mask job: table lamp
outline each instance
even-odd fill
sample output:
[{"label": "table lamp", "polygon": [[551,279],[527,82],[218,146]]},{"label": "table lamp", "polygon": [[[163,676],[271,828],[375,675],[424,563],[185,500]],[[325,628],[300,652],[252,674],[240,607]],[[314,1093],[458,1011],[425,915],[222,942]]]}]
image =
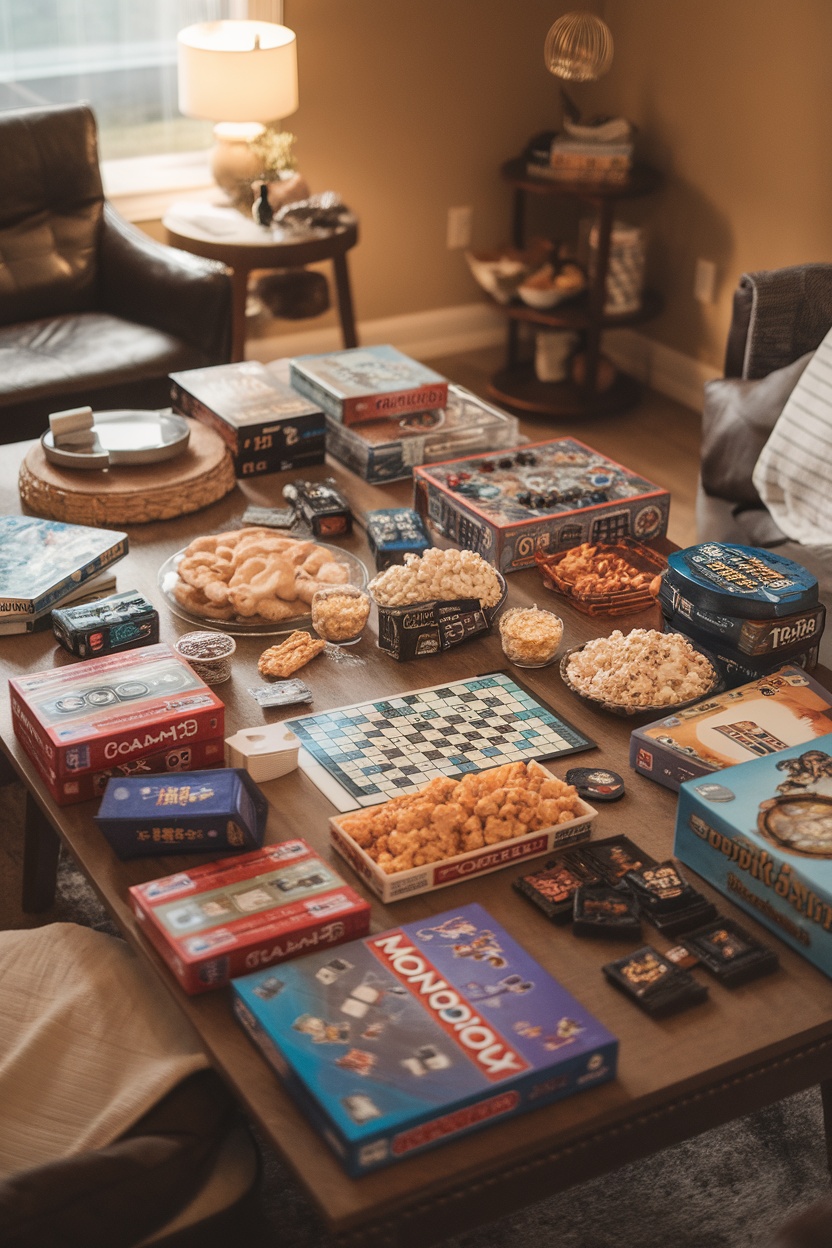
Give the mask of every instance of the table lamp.
[{"label": "table lamp", "polygon": [[565,80],[583,82],[596,80],[609,70],[613,57],[613,42],[611,32],[605,22],[591,12],[578,11],[564,14],[552,25],[547,34],[544,47],[544,59],[549,72]]},{"label": "table lamp", "polygon": [[292,114],[298,106],[296,34],[285,26],[261,21],[223,20],[196,24],[183,29],[178,36],[178,86],[179,110],[187,116],[215,121],[211,169],[215,182],[236,200],[241,190],[262,174],[260,158],[251,143],[264,133],[267,124]]}]

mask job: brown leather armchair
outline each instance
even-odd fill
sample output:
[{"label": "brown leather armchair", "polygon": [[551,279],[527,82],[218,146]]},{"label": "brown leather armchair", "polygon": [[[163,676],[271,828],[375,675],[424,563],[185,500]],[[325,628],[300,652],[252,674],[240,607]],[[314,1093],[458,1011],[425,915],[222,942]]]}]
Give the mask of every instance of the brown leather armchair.
[{"label": "brown leather armchair", "polygon": [[231,357],[231,280],[225,266],[159,244],[126,223],[105,200],[98,161],[96,123],[91,109],[83,104],[0,113],[0,443],[39,435],[47,426],[50,412],[88,403],[95,410],[124,407],[156,408],[169,404],[169,372],[224,363]]}]

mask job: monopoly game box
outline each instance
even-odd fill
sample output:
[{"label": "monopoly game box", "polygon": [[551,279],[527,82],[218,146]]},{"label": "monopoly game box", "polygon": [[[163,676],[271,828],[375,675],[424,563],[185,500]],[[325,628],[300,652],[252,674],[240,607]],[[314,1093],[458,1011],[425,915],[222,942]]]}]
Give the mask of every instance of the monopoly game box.
[{"label": "monopoly game box", "polygon": [[295,839],[232,857],[224,858],[130,888],[130,902],[145,935],[157,949],[187,993],[195,994],[226,985],[231,978],[263,968],[270,977],[274,965],[312,950],[326,949],[325,960],[332,959],[331,947],[369,931],[370,906],[303,840]]},{"label": "monopoly game box", "polygon": [[592,1087],[615,1077],[618,1040],[501,928],[482,907],[473,903],[341,946],[335,955],[323,950],[273,971],[264,969],[234,981],[235,1009],[243,1025],[350,1174],[359,1175],[517,1114]]}]

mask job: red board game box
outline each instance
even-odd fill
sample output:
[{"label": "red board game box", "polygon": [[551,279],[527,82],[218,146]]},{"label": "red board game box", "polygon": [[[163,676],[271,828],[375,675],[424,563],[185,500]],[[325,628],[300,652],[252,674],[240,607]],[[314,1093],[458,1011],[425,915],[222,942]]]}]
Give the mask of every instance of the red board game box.
[{"label": "red board game box", "polygon": [[21,676],[9,682],[14,731],[46,782],[55,800],[62,804],[83,799],[62,794],[62,782],[68,777],[76,777],[224,736],[224,704],[168,645],[161,644]]},{"label": "red board game box", "polygon": [[130,901],[145,934],[163,957],[186,992],[196,994],[224,985],[236,976],[264,968],[306,952],[338,944],[369,932],[370,906],[305,842],[298,838],[246,854],[229,857],[130,888]]},{"label": "red board game box", "polygon": [[59,778],[52,771],[47,777],[42,769],[50,791],[60,806],[102,797],[110,777],[147,776],[161,774],[176,774],[186,771],[222,767],[225,761],[225,739],[221,736],[157,751],[149,755],[129,760],[112,767]]}]

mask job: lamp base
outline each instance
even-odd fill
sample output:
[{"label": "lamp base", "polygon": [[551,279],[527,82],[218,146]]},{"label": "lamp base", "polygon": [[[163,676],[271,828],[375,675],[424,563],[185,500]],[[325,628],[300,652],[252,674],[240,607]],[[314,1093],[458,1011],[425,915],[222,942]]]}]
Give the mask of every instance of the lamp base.
[{"label": "lamp base", "polygon": [[259,123],[244,123],[222,122],[214,126],[214,145],[211,155],[211,171],[215,181],[241,211],[250,212],[252,200],[252,183],[262,177],[262,157],[251,144],[264,133],[265,127]]}]

